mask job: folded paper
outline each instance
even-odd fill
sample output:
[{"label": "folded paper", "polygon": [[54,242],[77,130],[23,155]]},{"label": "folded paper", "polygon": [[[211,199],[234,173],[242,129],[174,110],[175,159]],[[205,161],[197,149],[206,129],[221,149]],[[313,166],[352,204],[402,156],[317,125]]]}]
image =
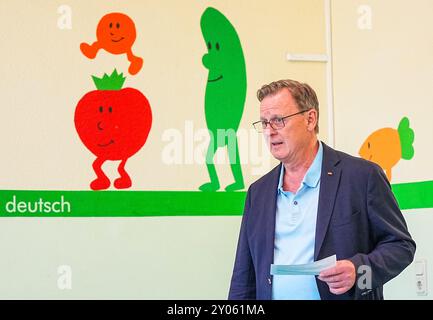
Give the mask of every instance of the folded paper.
[{"label": "folded paper", "polygon": [[335,255],[310,263],[306,264],[292,265],[279,265],[271,264],[271,275],[319,275],[320,272],[335,266],[336,264],[336,255]]}]

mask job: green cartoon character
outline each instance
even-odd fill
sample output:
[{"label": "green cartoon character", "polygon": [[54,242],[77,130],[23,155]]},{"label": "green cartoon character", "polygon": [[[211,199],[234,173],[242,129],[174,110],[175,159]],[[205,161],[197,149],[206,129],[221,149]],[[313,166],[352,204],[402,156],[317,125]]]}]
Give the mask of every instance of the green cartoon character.
[{"label": "green cartoon character", "polygon": [[239,155],[238,144],[236,133],[239,127],[244,108],[247,84],[245,61],[241,44],[236,30],[227,18],[216,9],[210,7],[205,10],[201,18],[201,29],[208,51],[203,57],[202,61],[204,66],[209,70],[205,96],[205,115],[207,125],[211,138],[206,157],[206,162],[211,182],[202,185],[199,189],[203,191],[217,191],[220,186],[213,159],[218,148],[227,147],[228,154],[232,172],[234,177],[234,183],[227,186],[225,191],[236,191],[244,188],[244,183]]}]

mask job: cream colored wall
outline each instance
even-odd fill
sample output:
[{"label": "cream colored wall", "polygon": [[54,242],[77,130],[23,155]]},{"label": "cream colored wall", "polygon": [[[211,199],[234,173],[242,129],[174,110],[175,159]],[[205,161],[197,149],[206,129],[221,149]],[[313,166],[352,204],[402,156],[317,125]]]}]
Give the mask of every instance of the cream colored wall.
[{"label": "cream colored wall", "polygon": [[[96,22],[107,12],[122,11],[134,18],[138,34],[133,50],[144,58],[143,70],[136,76],[128,76],[124,85],[139,88],[148,98],[152,107],[154,122],[148,141],[141,151],[129,160],[127,166],[131,173],[137,172],[133,188],[140,190],[196,190],[207,178],[207,168],[201,164],[175,165],[169,166],[160,159],[166,143],[162,141],[163,131],[174,128],[185,132],[185,121],[192,121],[195,129],[206,129],[203,104],[207,71],[200,61],[206,50],[199,26],[200,16],[206,7],[214,6],[226,14],[236,27],[242,42],[246,59],[248,79],[248,92],[241,129],[252,129],[251,123],[258,118],[258,104],[254,93],[263,83],[282,78],[293,78],[308,82],[316,88],[322,102],[321,137],[327,139],[324,64],[286,62],[285,57],[287,51],[321,53],[325,50],[323,27],[322,0],[298,1],[272,1],[272,5],[258,1],[186,1],[115,1],[104,3],[93,1],[70,1],[66,4],[72,9],[72,30],[57,29],[58,8],[64,1],[35,1],[2,1],[2,24],[8,32],[2,33],[1,39],[6,45],[1,53],[3,59],[1,84],[3,99],[2,105],[8,116],[0,120],[3,134],[0,141],[7,151],[2,160],[10,165],[1,167],[2,188],[53,189],[79,190],[86,188],[93,175],[90,165],[94,158],[78,139],[73,122],[73,115],[77,102],[85,93],[95,89],[90,76],[110,73],[115,68],[126,72],[128,64],[124,55],[114,56],[103,51],[93,60],[86,59],[79,51],[79,43],[95,41]],[[232,179],[229,167],[221,165],[218,169],[227,185]],[[261,167],[257,165],[244,168],[247,185],[259,177],[251,172],[253,167]],[[108,172],[115,175],[115,166],[107,163]],[[20,20],[15,17],[11,12],[20,12]],[[64,171],[76,173],[71,176]]]},{"label": "cream colored wall", "polygon": [[[235,25],[242,42],[246,59],[248,78],[247,100],[241,126],[245,131],[258,116],[258,105],[254,92],[263,83],[282,78],[292,78],[310,83],[317,90],[321,104],[321,139],[327,140],[325,64],[288,62],[284,59],[287,53],[325,53],[324,17],[322,0],[216,1],[102,1],[91,0],[45,1],[1,0],[0,5],[0,40],[3,45],[0,54],[0,88],[1,92],[0,141],[3,150],[0,165],[1,189],[87,190],[94,175],[90,165],[94,158],[79,141],[73,123],[73,113],[78,100],[94,87],[89,75],[112,71],[114,67],[126,72],[127,64],[125,56],[112,56],[101,51],[93,62],[85,58],[79,51],[79,43],[94,41],[96,24],[105,13],[119,10],[133,17],[139,33],[133,50],[144,58],[143,70],[136,76],[127,76],[126,85],[138,88],[149,98],[154,113],[154,124],[147,143],[141,151],[129,161],[127,167],[134,179],[133,190],[195,190],[208,179],[206,168],[202,165],[165,166],[160,157],[165,144],[160,140],[165,129],[184,129],[186,120],[193,121],[195,128],[205,128],[203,100],[207,73],[200,60],[206,50],[199,26],[200,16],[206,7],[212,6],[223,12]],[[0,298],[60,298],[224,299],[227,294],[241,217],[161,217],[157,218],[138,218],[40,219],[0,218],[0,248],[3,262],[0,267]],[[59,290],[57,286],[57,268],[60,264],[72,267],[72,290]],[[60,30],[57,26],[59,5],[68,5],[72,10],[72,30]],[[247,186],[257,178],[252,162],[242,166]],[[228,165],[217,165],[223,186],[232,182]],[[109,163],[106,168],[110,176],[115,174],[115,165]],[[262,155],[264,163],[271,158],[267,153]],[[276,163],[272,160],[266,169]]]},{"label": "cream colored wall", "polygon": [[[404,1],[344,0],[332,0],[335,107],[335,135],[336,147],[357,156],[359,148],[370,133],[384,127],[397,128],[402,117],[407,116],[415,133],[415,155],[411,161],[401,160],[393,170],[392,183],[424,181],[433,179],[432,161],[433,157],[432,148],[433,129],[431,125],[433,98],[433,25],[432,20],[433,2],[429,0]],[[428,269],[428,282],[433,285],[433,252],[431,248],[431,227],[433,223],[433,209],[404,210],[409,229],[418,245],[415,259],[427,259]],[[425,296],[417,296],[415,290],[415,270],[412,264],[398,277],[385,286],[385,298],[396,299],[432,299],[432,294]],[[371,29],[362,29],[368,24],[365,7],[371,11]]]}]

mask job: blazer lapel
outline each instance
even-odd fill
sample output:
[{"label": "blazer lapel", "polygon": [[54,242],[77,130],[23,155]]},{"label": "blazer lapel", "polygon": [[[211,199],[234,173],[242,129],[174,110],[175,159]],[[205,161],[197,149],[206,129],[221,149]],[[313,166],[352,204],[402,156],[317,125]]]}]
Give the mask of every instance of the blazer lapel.
[{"label": "blazer lapel", "polygon": [[263,195],[264,200],[263,203],[263,209],[262,209],[265,214],[266,220],[266,251],[271,253],[268,259],[273,263],[274,242],[275,234],[276,205],[277,199],[277,190],[280,172],[282,163],[274,169],[267,184],[266,189]]},{"label": "blazer lapel", "polygon": [[333,210],[337,192],[340,181],[341,170],[337,165],[340,161],[337,153],[332,149],[322,142],[323,146],[323,159],[321,175],[319,198],[318,207],[316,226],[314,260],[317,260],[321,248],[325,237]]},{"label": "blazer lapel", "polygon": [[[266,271],[266,276],[270,281],[272,279],[270,272],[270,267],[273,262],[274,256],[275,227],[276,212],[277,190],[281,168],[281,164],[274,168],[265,186],[264,191],[262,195],[263,199],[262,203],[263,205],[262,209],[263,217],[265,217],[265,221],[263,221],[266,230],[265,235],[264,252],[263,265]],[[271,285],[266,286],[265,292],[265,296],[270,300],[272,296],[272,289]]]}]

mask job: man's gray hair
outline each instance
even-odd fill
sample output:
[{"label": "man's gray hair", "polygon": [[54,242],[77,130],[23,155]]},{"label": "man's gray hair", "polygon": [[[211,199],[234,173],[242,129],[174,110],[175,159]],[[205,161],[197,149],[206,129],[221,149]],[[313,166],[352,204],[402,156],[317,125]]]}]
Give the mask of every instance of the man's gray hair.
[{"label": "man's gray hair", "polygon": [[[267,96],[276,94],[283,89],[286,88],[288,89],[295,101],[300,111],[315,109],[317,113],[317,120],[319,120],[319,104],[317,96],[315,92],[308,84],[299,82],[294,80],[287,79],[285,80],[278,80],[262,86],[257,92],[257,97],[260,102]],[[319,132],[319,127],[318,122],[315,129],[316,134]]]}]

